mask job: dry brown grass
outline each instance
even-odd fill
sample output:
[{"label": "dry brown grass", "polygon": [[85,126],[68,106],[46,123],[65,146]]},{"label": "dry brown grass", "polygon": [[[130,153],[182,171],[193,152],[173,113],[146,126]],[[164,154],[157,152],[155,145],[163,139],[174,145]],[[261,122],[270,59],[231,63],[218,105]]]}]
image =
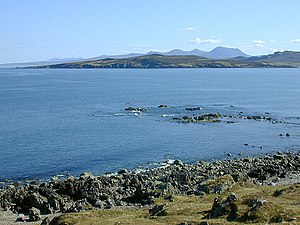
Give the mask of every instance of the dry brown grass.
[{"label": "dry brown grass", "polygon": [[[198,224],[203,221],[207,221],[211,224],[228,224],[227,215],[213,219],[208,219],[208,213],[212,206],[213,199],[218,195],[215,194],[200,196],[187,196],[175,195],[173,203],[163,199],[157,199],[155,204],[167,204],[166,208],[167,216],[150,217],[147,208],[134,210],[124,209],[96,210],[78,213],[65,214],[58,219],[56,224],[97,225],[106,224],[104,225],[115,224],[143,224],[147,225],[160,224],[179,224],[185,222],[194,224]],[[286,186],[250,186],[248,187],[236,185],[233,189],[228,192],[217,196],[224,200],[232,191],[240,198],[237,202],[238,210],[238,218],[229,224],[243,224],[248,223],[269,224],[283,220],[282,224],[300,224],[300,185]],[[250,208],[249,203],[257,199],[261,199],[266,201],[259,210],[253,213],[249,213]],[[276,190],[279,195],[274,194]]]}]

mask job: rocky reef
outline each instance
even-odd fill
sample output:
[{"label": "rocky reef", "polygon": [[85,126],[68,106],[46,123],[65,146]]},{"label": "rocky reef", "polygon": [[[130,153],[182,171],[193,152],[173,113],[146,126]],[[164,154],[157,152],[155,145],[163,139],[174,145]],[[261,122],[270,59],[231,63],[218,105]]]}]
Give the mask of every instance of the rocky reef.
[{"label": "rocky reef", "polygon": [[[221,122],[222,115],[219,113],[214,113],[216,114],[211,113],[209,114],[202,114],[190,116],[184,115],[186,116],[180,117],[175,117],[171,119],[172,122],[187,123],[207,122]],[[191,109],[190,111],[192,111]]]},{"label": "rocky reef", "polygon": [[[170,122],[185,123],[209,123],[214,122],[235,123],[240,122],[246,120],[250,120],[260,122],[269,122],[273,124],[280,123],[290,123],[292,122],[282,121],[273,117],[268,112],[261,114],[255,114],[255,115],[243,112],[244,111],[238,112],[234,110],[227,111],[227,113],[223,113],[216,111],[219,107],[209,107],[209,108],[197,106],[190,107],[178,106],[170,106],[162,104],[157,107],[157,111],[154,107],[147,107],[149,108],[141,107],[128,107],[124,109],[128,113],[148,114],[154,116],[160,115],[162,117],[172,117],[168,119]],[[233,109],[235,107],[230,105],[229,109]],[[220,110],[224,110],[224,108],[220,107]],[[300,120],[300,116],[295,119]],[[297,121],[295,124],[300,125]]]}]

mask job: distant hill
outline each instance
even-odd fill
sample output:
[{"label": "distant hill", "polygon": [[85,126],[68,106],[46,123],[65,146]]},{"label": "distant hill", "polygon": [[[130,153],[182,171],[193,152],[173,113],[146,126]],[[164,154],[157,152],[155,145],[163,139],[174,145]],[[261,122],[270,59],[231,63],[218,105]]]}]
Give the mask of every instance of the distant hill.
[{"label": "distant hill", "polygon": [[109,58],[98,60],[80,61],[82,62],[65,63],[59,64],[34,67],[32,68],[256,68],[279,67],[291,67],[282,65],[279,66],[269,63],[257,61],[233,60],[224,60],[210,59],[198,56],[184,55],[170,55],[172,56],[156,54],[152,54],[150,55],[146,55],[134,57],[118,59]]},{"label": "distant hill", "polygon": [[128,53],[130,54],[116,55],[101,55],[99,56],[86,59],[84,60],[96,60],[108,58],[120,59],[124,58],[135,57],[145,55],[142,53]]},{"label": "distant hill", "polygon": [[0,68],[10,68],[23,67],[27,67],[32,66],[30,67],[45,65],[49,65],[63,63],[72,62],[76,62],[84,60],[83,58],[55,58],[45,61],[32,62],[16,63],[12,63],[0,64]]},{"label": "distant hill", "polygon": [[[288,65],[298,67],[300,67],[300,52],[294,51],[285,51],[283,52],[276,52],[273,54],[272,54],[261,56],[252,57],[248,58],[244,58],[243,61],[248,62],[264,62],[269,63],[280,66],[281,65]],[[236,60],[241,60],[240,58]]]},{"label": "distant hill", "polygon": [[26,67],[32,67],[46,65],[59,64],[63,63],[74,62],[90,60],[96,60],[108,58],[110,57],[115,58],[125,58],[138,56],[145,55],[141,53],[129,53],[131,54],[117,55],[110,56],[108,55],[103,55],[87,59],[79,57],[80,58],[55,58],[45,61],[32,62],[16,63],[12,63],[0,64],[0,68],[7,68]]}]

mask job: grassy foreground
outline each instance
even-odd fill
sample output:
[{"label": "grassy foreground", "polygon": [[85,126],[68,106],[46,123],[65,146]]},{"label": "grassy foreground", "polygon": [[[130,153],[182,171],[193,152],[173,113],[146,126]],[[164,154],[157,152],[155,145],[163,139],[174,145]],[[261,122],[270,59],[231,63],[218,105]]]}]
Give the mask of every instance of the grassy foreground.
[{"label": "grassy foreground", "polygon": [[[74,225],[123,224],[171,224],[206,224],[245,224],[249,223],[268,224],[278,223],[283,224],[300,224],[300,184],[296,184],[287,186],[260,186],[252,184],[236,184],[232,189],[220,195],[214,194],[209,194],[201,196],[173,195],[173,201],[162,199],[156,199],[155,204],[159,205],[166,204],[165,211],[166,215],[158,216],[150,216],[149,210],[145,208],[137,209],[116,209],[94,210],[77,213],[64,214],[51,221],[51,225],[63,225],[70,224]],[[237,212],[233,219],[227,214],[216,218],[210,219],[210,212],[215,196],[223,200],[233,191],[239,199],[234,203],[237,207]],[[258,199],[262,200],[265,203],[256,210],[253,210],[253,205],[251,209],[251,204]]]}]

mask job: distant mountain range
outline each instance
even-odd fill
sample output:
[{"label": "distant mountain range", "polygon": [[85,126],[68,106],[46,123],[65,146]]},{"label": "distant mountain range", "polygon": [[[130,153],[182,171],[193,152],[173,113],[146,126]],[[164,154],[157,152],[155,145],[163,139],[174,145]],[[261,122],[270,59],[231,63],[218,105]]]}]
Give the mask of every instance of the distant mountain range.
[{"label": "distant mountain range", "polygon": [[[248,57],[240,56],[229,59],[211,59],[194,55],[172,55],[152,54],[148,54],[140,56],[124,58],[109,58],[94,60],[90,60],[77,62],[65,63],[34,67],[32,68],[104,68],[281,68],[300,67],[300,52],[278,52],[267,56],[253,57]],[[180,52],[176,50],[178,54]]]},{"label": "distant mountain range", "polygon": [[175,49],[168,52],[150,52],[146,54],[156,54],[172,56],[181,55],[181,56],[186,55],[200,56],[203,57],[210,59],[231,59],[237,57],[251,57],[240,50],[236,48],[220,47],[216,47],[216,48],[208,52],[199,50],[200,49],[196,49],[189,51],[184,51],[180,49]]},{"label": "distant mountain range", "polygon": [[240,50],[236,48],[218,47],[208,52],[207,52],[196,49],[189,51],[184,51],[180,49],[176,49],[166,52],[149,52],[145,54],[137,53],[133,53],[122,55],[102,55],[97,57],[85,59],[81,58],[68,58],[62,59],[56,58],[48,61],[16,64],[4,64],[0,65],[0,68],[6,67],[39,68],[204,68],[202,67],[213,68],[215,67],[220,68],[235,67],[239,68],[250,67],[300,67],[300,52],[289,51],[279,52],[272,54],[260,56],[250,56],[244,53]]},{"label": "distant mountain range", "polygon": [[87,61],[97,60],[102,59],[109,58],[120,59],[145,55],[159,54],[169,56],[181,56],[188,55],[199,56],[211,59],[228,59],[238,57],[251,57],[240,50],[236,48],[218,47],[208,52],[196,49],[189,51],[184,51],[180,49],[176,49],[166,52],[157,52],[151,51],[145,54],[141,53],[132,53],[120,55],[101,55],[96,57],[90,58],[54,58],[46,61],[34,62],[18,63],[0,64],[0,68],[9,68],[35,66],[48,65],[64,63],[70,62]]}]

